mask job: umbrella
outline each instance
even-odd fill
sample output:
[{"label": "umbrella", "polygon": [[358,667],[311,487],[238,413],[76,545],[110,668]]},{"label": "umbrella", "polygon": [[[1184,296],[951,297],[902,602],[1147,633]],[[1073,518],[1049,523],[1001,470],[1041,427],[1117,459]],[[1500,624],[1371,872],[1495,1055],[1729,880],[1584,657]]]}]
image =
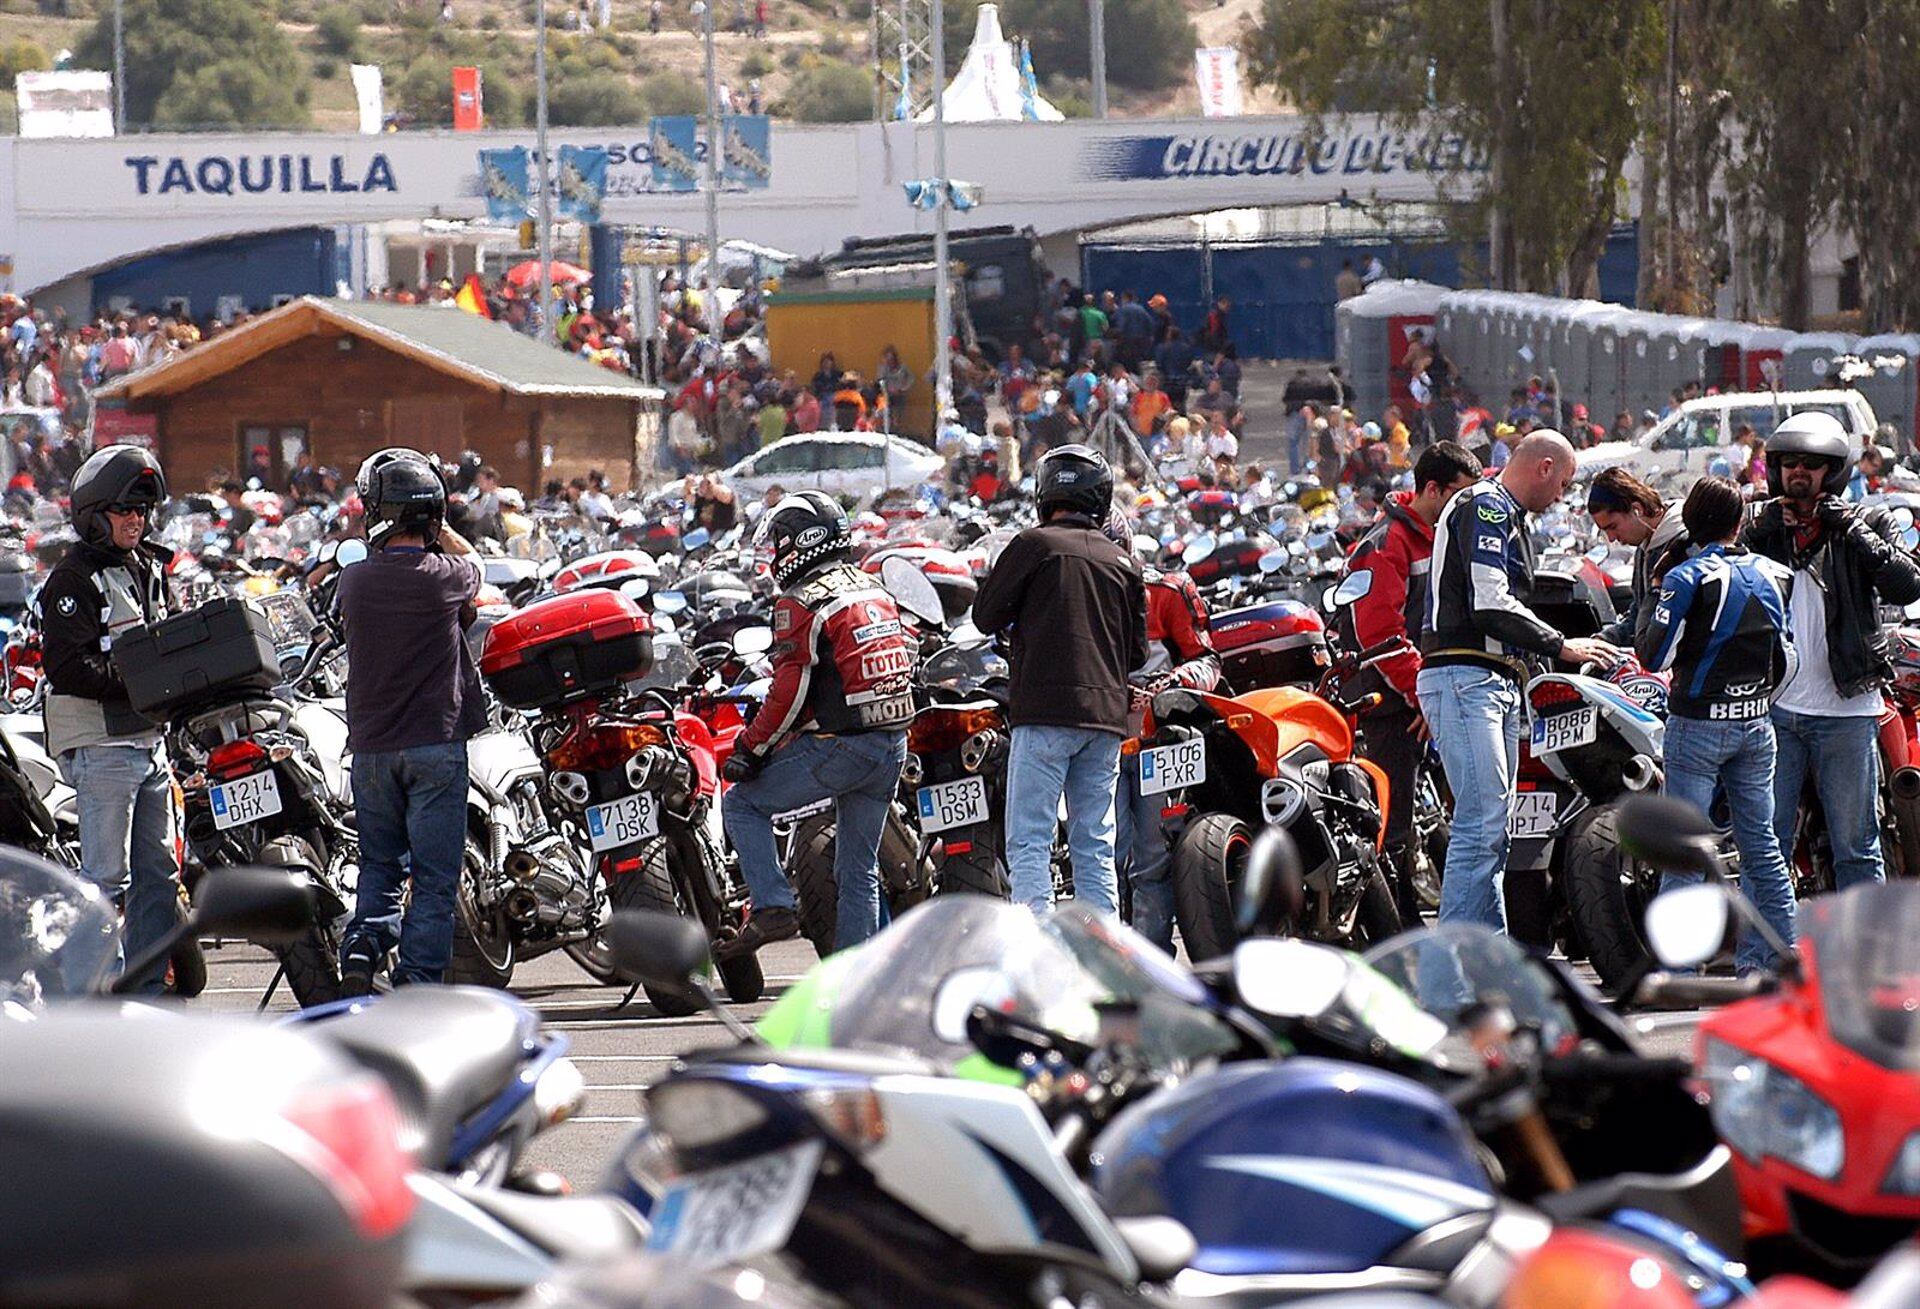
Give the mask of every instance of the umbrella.
[{"label": "umbrella", "polygon": [[[559,260],[554,260],[550,266],[552,281],[556,283],[574,284],[590,280],[590,272]],[[513,267],[506,275],[507,283],[523,290],[537,279],[540,267],[538,260],[529,260]]]}]

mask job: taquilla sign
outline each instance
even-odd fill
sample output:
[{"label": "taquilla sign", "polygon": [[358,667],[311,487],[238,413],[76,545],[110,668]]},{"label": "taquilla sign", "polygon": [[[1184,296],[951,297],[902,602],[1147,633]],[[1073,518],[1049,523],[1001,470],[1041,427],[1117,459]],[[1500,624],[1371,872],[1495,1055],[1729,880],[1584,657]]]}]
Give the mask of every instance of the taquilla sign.
[{"label": "taquilla sign", "polygon": [[121,163],[131,172],[136,195],[196,194],[221,195],[280,193],[289,194],[398,192],[400,188],[394,165],[387,153],[375,153],[363,163],[340,153],[318,156],[308,153],[244,153],[236,155],[215,154],[198,157],[143,154],[125,156]]}]

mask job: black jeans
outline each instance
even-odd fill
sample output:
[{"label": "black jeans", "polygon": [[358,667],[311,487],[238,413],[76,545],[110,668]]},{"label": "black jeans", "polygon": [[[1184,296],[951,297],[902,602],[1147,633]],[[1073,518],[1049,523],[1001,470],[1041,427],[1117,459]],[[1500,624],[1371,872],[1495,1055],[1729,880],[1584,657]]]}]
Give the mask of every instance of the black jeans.
[{"label": "black jeans", "polygon": [[1390,791],[1387,818],[1386,849],[1398,865],[1396,872],[1405,874],[1405,852],[1411,840],[1413,807],[1417,772],[1426,752],[1426,742],[1414,734],[1415,712],[1403,704],[1396,703],[1364,716],[1360,724],[1365,743],[1364,754],[1387,774]]}]

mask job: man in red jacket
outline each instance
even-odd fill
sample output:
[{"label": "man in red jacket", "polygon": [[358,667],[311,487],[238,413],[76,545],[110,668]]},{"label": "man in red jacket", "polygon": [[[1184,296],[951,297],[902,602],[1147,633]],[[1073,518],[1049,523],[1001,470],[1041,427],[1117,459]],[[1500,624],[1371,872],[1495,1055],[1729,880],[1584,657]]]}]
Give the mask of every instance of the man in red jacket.
[{"label": "man in red jacket", "polygon": [[1414,910],[1408,859],[1416,774],[1425,749],[1427,730],[1419,711],[1414,682],[1422,665],[1418,645],[1425,607],[1435,525],[1446,502],[1458,490],[1478,480],[1483,470],[1478,458],[1458,442],[1441,441],[1427,447],[1414,466],[1414,490],[1392,492],[1379,518],[1355,545],[1348,558],[1347,575],[1367,574],[1371,582],[1364,595],[1339,611],[1335,626],[1340,639],[1356,654],[1389,645],[1366,660],[1351,694],[1381,693],[1382,703],[1362,717],[1367,755],[1388,775],[1387,855],[1403,916]]}]

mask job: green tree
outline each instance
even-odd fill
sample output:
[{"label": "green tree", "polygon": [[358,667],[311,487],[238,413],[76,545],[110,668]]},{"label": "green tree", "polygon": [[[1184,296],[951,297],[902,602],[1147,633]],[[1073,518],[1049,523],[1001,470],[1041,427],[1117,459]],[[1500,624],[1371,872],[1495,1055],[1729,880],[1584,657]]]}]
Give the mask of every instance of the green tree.
[{"label": "green tree", "polygon": [[[241,0],[125,0],[123,11],[126,78],[124,91],[128,119],[135,125],[154,123],[163,98],[170,99],[169,124],[224,121],[239,125],[290,127],[307,123],[304,101],[310,80],[304,63],[270,11]],[[112,6],[103,6],[99,18],[76,47],[76,67],[109,70],[113,67]],[[204,112],[190,110],[187,89],[170,96],[176,84],[190,82],[194,92],[219,99]],[[233,120],[222,115],[257,106],[269,119]]]},{"label": "green tree", "polygon": [[550,89],[548,103],[549,120],[556,126],[611,126],[635,124],[647,117],[640,95],[624,76],[610,72],[596,71],[559,79]]},{"label": "green tree", "polygon": [[[452,70],[455,60],[444,54],[425,54],[413,61],[398,77],[389,79],[389,92],[393,108],[419,126],[450,126],[452,122]],[[484,60],[476,63],[481,73],[483,108],[488,127],[505,128],[523,126],[529,117],[526,107],[529,97],[522,97],[508,71],[494,61]]]},{"label": "green tree", "polygon": [[16,38],[0,48],[0,88],[11,91],[16,77],[20,72],[48,70],[52,67],[51,60],[42,46],[27,38]]},{"label": "green tree", "polygon": [[854,122],[870,119],[873,109],[873,87],[869,74],[847,63],[823,61],[804,70],[793,79],[788,91],[787,110],[792,119],[803,122]]},{"label": "green tree", "polygon": [[[1112,85],[1142,90],[1163,90],[1189,80],[1197,36],[1181,0],[1106,0],[1104,28],[1107,48],[1107,76]],[[1000,8],[1004,33],[1028,39],[1037,76],[1090,77],[1088,6],[1079,0],[1004,0]],[[977,21],[976,7],[956,4],[946,7],[946,51],[950,74],[957,69],[973,37]]]},{"label": "green tree", "polygon": [[316,29],[321,47],[325,52],[347,60],[358,60],[361,20],[358,7],[344,3],[336,3],[321,11],[316,22]]},{"label": "green tree", "polygon": [[679,115],[703,113],[705,109],[705,94],[702,85],[689,76],[671,71],[663,70],[649,75],[640,83],[639,94],[645,111],[641,116],[660,115]]},{"label": "green tree", "polygon": [[154,109],[151,121],[159,127],[295,127],[307,124],[306,79],[296,85],[277,78],[253,63],[231,58],[193,69],[174,78]]}]

